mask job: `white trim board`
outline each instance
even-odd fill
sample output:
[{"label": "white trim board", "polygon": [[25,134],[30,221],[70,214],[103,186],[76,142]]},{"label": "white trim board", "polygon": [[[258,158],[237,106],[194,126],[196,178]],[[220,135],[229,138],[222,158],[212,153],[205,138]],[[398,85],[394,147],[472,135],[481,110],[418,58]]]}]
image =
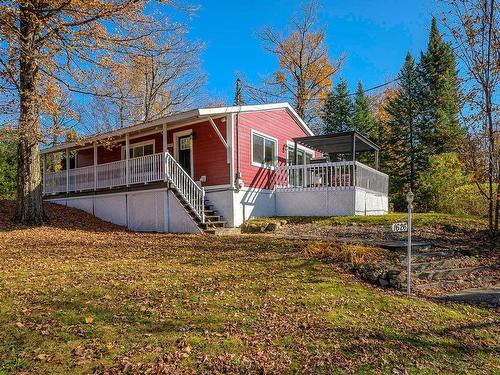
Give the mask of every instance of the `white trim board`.
[{"label": "white trim board", "polygon": [[[186,136],[189,136],[193,134],[193,129],[187,129],[187,130],[176,132],[173,133],[173,141],[174,153],[174,157],[177,162],[179,162],[179,147],[178,142],[179,138]],[[190,175],[193,179],[194,173],[194,153],[193,151],[194,147],[194,143],[192,139],[191,141],[190,156],[190,167],[191,171]]]}]

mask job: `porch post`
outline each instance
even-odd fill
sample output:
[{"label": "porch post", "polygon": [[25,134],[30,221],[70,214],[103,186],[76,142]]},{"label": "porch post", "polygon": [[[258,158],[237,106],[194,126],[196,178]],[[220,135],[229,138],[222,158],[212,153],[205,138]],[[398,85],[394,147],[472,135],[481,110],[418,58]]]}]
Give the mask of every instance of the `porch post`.
[{"label": "porch post", "polygon": [[352,161],[356,161],[356,149],[355,145],[356,139],[356,133],[353,133],[352,144],[352,148],[351,146],[352,152]]},{"label": "porch post", "polygon": [[69,177],[69,171],[70,167],[69,154],[69,150],[67,147],[65,150],[65,158],[66,176],[66,192],[69,193],[69,182],[70,184]]},{"label": "porch post", "polygon": [[353,162],[352,169],[352,186],[355,187],[356,185],[356,132],[353,133],[352,146],[352,158]]},{"label": "porch post", "polygon": [[129,160],[130,156],[129,151],[130,147],[129,134],[128,132],[126,135],[126,147],[125,151],[126,161],[126,169],[125,173],[126,177],[126,186],[129,186]]},{"label": "porch post", "polygon": [[162,131],[162,140],[163,160],[163,178],[164,182],[168,182],[168,173],[169,175],[168,167],[168,163],[167,156],[168,152],[167,129],[167,124],[163,124]]},{"label": "porch post", "polygon": [[379,169],[379,152],[377,149],[375,152],[375,167],[378,171]]},{"label": "porch post", "polygon": [[45,187],[46,163],[46,154],[42,154],[42,194],[46,193],[45,192]]},{"label": "porch post", "polygon": [[[297,166],[298,164],[298,150],[297,143],[294,139],[294,165]],[[298,169],[294,169],[294,177],[293,175],[294,181],[294,186],[297,186],[299,181],[299,176],[298,178],[299,172],[299,170]]]},{"label": "porch post", "polygon": [[94,190],[96,190],[98,185],[97,184],[97,145],[95,141],[93,143],[93,162],[94,180]]}]

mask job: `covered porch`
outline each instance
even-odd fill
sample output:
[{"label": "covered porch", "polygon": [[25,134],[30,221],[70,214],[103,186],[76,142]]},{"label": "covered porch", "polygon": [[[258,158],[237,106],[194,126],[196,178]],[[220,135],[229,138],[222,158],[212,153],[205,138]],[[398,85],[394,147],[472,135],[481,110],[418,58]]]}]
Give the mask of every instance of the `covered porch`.
[{"label": "covered porch", "polygon": [[[357,187],[388,195],[388,176],[378,170],[379,162],[379,147],[365,136],[355,131],[345,132],[325,135],[294,138],[294,149],[295,161],[292,165],[278,166],[276,170],[277,174],[276,189],[292,191],[327,189],[345,189]],[[299,164],[297,158],[299,145],[320,153],[322,157],[312,159],[309,164]],[[369,166],[356,160],[358,156],[364,156],[371,153],[373,157],[373,167]],[[339,158],[343,161],[330,161]],[[364,160],[369,158],[363,157]]]},{"label": "covered porch", "polygon": [[[194,178],[192,164],[193,159],[192,140],[196,135],[194,130],[183,130],[195,122],[207,122],[214,132],[221,132],[211,117],[195,118],[182,114],[180,117],[173,116],[167,121],[155,121],[105,133],[73,142],[69,142],[42,150],[42,176],[43,192],[46,198],[55,199],[62,197],[96,195],[111,191],[119,193],[127,191],[140,190],[149,187],[165,188],[173,189],[189,207],[201,222],[205,222],[204,202],[205,190]],[[185,146],[188,158],[179,158]],[[215,122],[222,123],[224,118],[220,118]]]}]

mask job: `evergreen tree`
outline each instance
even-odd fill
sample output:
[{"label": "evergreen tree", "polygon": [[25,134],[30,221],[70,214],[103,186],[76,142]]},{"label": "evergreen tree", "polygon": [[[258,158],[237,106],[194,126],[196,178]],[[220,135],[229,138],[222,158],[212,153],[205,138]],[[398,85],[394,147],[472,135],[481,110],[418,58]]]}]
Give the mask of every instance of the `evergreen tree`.
[{"label": "evergreen tree", "polygon": [[349,95],[346,80],[341,79],[335,89],[329,94],[323,110],[322,121],[323,119],[323,133],[326,134],[351,130],[352,128],[353,105]]},{"label": "evergreen tree", "polygon": [[0,129],[0,198],[6,198],[11,199],[15,197],[17,174],[16,164],[17,160],[17,146],[15,140],[14,131],[7,129]]},{"label": "evergreen tree", "polygon": [[395,205],[398,206],[403,196],[403,188],[407,183],[412,190],[415,190],[415,183],[417,179],[418,171],[418,160],[421,158],[417,151],[418,134],[419,122],[421,121],[422,99],[422,88],[418,76],[415,61],[409,52],[406,57],[405,62],[399,74],[399,85],[395,97],[390,99],[387,105],[389,134],[387,133],[389,150],[387,150],[392,159],[390,163],[386,163],[387,167],[386,171],[391,177],[390,191],[393,195]]},{"label": "evergreen tree", "polygon": [[371,112],[371,106],[369,97],[365,93],[361,81],[359,81],[358,84],[353,107],[352,128],[365,135],[371,138],[374,134],[375,122]]},{"label": "evergreen tree", "polygon": [[456,61],[453,51],[449,44],[444,42],[437,27],[437,20],[433,17],[427,51],[421,54],[421,59],[418,69],[422,81],[423,99],[423,116],[420,129],[419,146],[427,157],[421,162],[427,165],[429,156],[446,152],[456,151],[458,146],[464,142],[465,131],[458,121],[458,114],[460,109],[458,81]]}]

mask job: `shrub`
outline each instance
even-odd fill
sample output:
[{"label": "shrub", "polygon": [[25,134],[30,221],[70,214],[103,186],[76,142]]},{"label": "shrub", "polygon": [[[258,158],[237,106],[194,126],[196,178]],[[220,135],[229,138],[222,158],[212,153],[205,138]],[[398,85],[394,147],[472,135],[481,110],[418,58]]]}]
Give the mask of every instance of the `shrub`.
[{"label": "shrub", "polygon": [[434,211],[464,215],[484,216],[487,215],[487,206],[488,202],[480,192],[476,184],[472,183],[470,177],[466,172],[465,166],[456,153],[446,153],[430,157],[429,169],[422,174],[417,192],[416,203],[418,209],[422,211]]},{"label": "shrub", "polygon": [[304,251],[305,255],[312,258],[320,259],[324,259],[345,264],[356,265],[379,258],[387,252],[385,250],[373,247],[350,244],[332,243],[314,242],[307,246]]},{"label": "shrub", "polygon": [[430,157],[428,170],[422,173],[417,193],[416,202],[418,209],[426,211],[451,212],[454,205],[454,193],[456,189],[465,185],[470,181],[465,171],[465,166],[456,153],[444,153]]},{"label": "shrub", "polygon": [[[454,198],[452,207],[451,207],[449,212],[462,215],[470,215],[483,217],[487,217],[488,211],[488,201],[481,193],[477,185],[473,183],[457,187],[454,192]],[[487,191],[487,183],[482,185],[483,190]]]}]

